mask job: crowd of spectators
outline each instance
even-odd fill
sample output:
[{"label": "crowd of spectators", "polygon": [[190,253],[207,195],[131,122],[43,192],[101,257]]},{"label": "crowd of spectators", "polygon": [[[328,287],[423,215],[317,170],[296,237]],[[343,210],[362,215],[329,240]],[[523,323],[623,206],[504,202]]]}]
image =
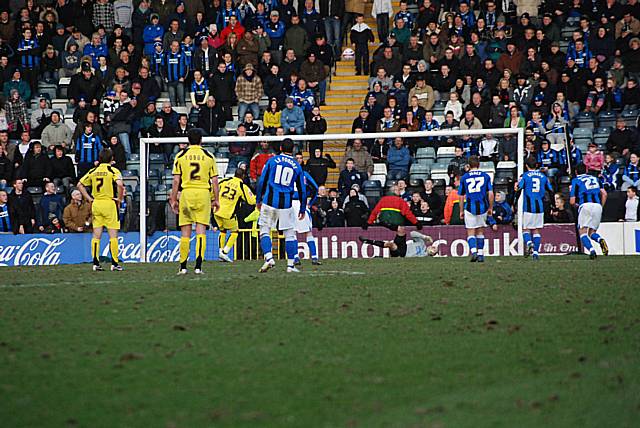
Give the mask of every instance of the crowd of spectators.
[{"label": "crowd of spectators", "polygon": [[[95,0],[15,1],[0,3],[0,188],[9,190],[6,212],[11,224],[3,228],[14,232],[86,230],[88,221],[66,223],[63,207],[80,212],[72,193],[75,180],[95,164],[100,147],[113,148],[116,168],[126,169],[140,137],[181,137],[194,125],[209,135],[250,135],[323,134],[328,130],[322,112],[332,67],[343,55],[343,45],[356,56],[356,74],[369,74],[368,91],[352,132],[409,132],[421,130],[488,129],[482,138],[404,138],[350,141],[340,168],[338,187],[326,192],[338,198],[322,208],[326,223],[356,225],[366,214],[369,202],[362,192],[377,163],[385,163],[389,192],[412,180],[411,170],[421,149],[455,148],[440,204],[409,194],[407,200],[425,222],[447,222],[447,201],[455,189],[455,177],[464,171],[466,158],[478,154],[485,162],[517,161],[515,138],[490,136],[490,128],[525,128],[527,136],[526,156],[536,156],[542,169],[556,179],[572,174],[571,167],[581,162],[612,191],[632,189],[640,184],[637,128],[640,67],[640,4],[635,0],[531,1],[517,7],[511,1],[402,1],[395,10],[390,0],[373,0],[370,14],[376,19],[378,44],[364,18],[364,2],[349,0],[223,0],[199,1],[193,0]],[[267,157],[277,149],[269,144],[230,143],[226,148],[215,147],[217,156],[229,157],[229,170],[245,166],[254,184]],[[298,146],[307,169],[322,186],[336,162],[324,153],[322,141]],[[593,128],[607,139],[580,147],[577,129]],[[151,154],[162,156],[167,167],[179,145],[150,145]],[[507,209],[512,195],[508,191],[498,223],[513,216]],[[63,109],[53,107],[51,92],[68,100]],[[39,189],[37,204],[28,201],[33,188]]]}]

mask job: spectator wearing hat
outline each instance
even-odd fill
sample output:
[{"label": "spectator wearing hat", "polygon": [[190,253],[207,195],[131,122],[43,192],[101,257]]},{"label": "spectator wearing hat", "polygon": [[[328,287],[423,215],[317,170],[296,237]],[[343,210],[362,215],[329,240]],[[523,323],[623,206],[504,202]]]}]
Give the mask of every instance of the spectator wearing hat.
[{"label": "spectator wearing hat", "polygon": [[51,152],[55,155],[50,159],[50,166],[51,168],[50,177],[56,186],[63,185],[68,189],[75,181],[76,176],[75,169],[73,162],[70,157],[66,156],[64,147],[57,144]]},{"label": "spectator wearing hat", "polygon": [[243,67],[247,64],[252,64],[255,68],[258,64],[259,42],[256,40],[252,31],[246,31],[243,36],[238,43],[236,50],[237,50],[237,62],[240,67]]},{"label": "spectator wearing hat", "polygon": [[[160,18],[157,13],[150,14],[150,22],[144,29],[142,36],[144,43],[144,54],[148,56],[152,55],[155,49],[154,44],[158,42],[163,43],[164,29],[159,23]],[[147,4],[145,0],[140,4]]]},{"label": "spectator wearing hat", "polygon": [[261,79],[255,72],[253,64],[249,63],[244,66],[243,72],[237,78],[235,90],[239,105],[238,110],[238,118],[244,118],[246,112],[251,111],[254,117],[259,117],[260,112],[258,103],[264,93]]},{"label": "spectator wearing hat", "polygon": [[68,77],[72,76],[77,73],[80,66],[81,59],[81,55],[78,49],[78,45],[74,42],[72,42],[67,44],[65,50],[60,54],[61,62],[61,67],[58,71],[60,77]]},{"label": "spectator wearing hat", "polygon": [[325,100],[326,90],[326,80],[327,76],[326,72],[325,65],[321,60],[317,59],[315,52],[309,52],[305,61],[300,65],[300,77],[306,81],[308,86],[311,90],[319,95],[320,104],[323,105]]},{"label": "spectator wearing hat", "polygon": [[363,133],[375,132],[376,125],[375,120],[371,116],[369,110],[365,107],[361,107],[359,111],[358,117],[355,118],[352,124],[351,131],[354,134],[359,128]]},{"label": "spectator wearing hat", "polygon": [[285,107],[282,111],[281,116],[281,122],[286,134],[293,134],[302,135],[304,131],[305,121],[305,117],[304,112],[301,107],[295,105],[293,97],[287,97],[285,101]]},{"label": "spectator wearing hat", "polygon": [[193,62],[195,70],[200,70],[207,81],[212,78],[216,70],[216,65],[217,53],[215,48],[209,46],[208,40],[206,36],[201,36],[199,39],[199,43],[193,54]]},{"label": "spectator wearing hat", "polygon": [[40,96],[39,99],[38,107],[31,112],[30,125],[31,136],[36,139],[40,139],[43,129],[49,124],[52,111],[49,107],[47,99],[45,96]]},{"label": "spectator wearing hat", "polygon": [[510,39],[506,45],[506,52],[502,53],[498,59],[496,64],[496,68],[502,73],[506,68],[510,70],[514,73],[519,73],[523,60],[523,58],[519,51],[517,50],[515,41]]},{"label": "spectator wearing hat", "polygon": [[415,96],[418,101],[418,105],[425,110],[431,110],[435,102],[435,98],[433,88],[425,83],[425,77],[423,74],[419,74],[416,78],[416,85],[410,90],[408,95],[409,99]]}]

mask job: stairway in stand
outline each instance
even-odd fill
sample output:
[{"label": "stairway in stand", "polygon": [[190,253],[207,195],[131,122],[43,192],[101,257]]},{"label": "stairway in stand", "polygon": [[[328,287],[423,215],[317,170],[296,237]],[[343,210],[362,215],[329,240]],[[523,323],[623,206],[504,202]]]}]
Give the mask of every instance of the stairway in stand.
[{"label": "stairway in stand", "polygon": [[[353,120],[358,116],[360,108],[364,103],[364,99],[368,91],[368,76],[355,76],[355,60],[337,62],[335,76],[333,76],[326,95],[326,106],[322,107],[322,114],[327,122],[328,134],[350,133]],[[324,152],[330,154],[338,166],[338,168],[330,169],[326,185],[329,188],[336,188],[339,175],[339,168],[343,158],[346,145],[346,140],[332,140],[324,142]],[[369,49],[371,55],[379,44],[375,19],[371,17],[369,7],[365,16],[365,21],[374,32],[375,42]],[[399,2],[393,0],[394,11],[399,10]],[[344,45],[343,49],[350,46]]]}]

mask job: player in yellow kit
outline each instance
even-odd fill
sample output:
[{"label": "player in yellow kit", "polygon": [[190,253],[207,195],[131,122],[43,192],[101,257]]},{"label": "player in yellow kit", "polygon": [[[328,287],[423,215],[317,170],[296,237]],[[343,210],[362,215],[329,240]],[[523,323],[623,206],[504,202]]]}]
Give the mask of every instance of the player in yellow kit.
[{"label": "player in yellow kit", "polygon": [[[215,211],[219,208],[218,197],[219,191],[216,161],[213,155],[201,147],[202,139],[202,131],[198,129],[192,129],[188,132],[189,146],[177,155],[174,162],[173,175],[173,185],[169,201],[174,213],[179,215],[179,225],[181,229],[180,252],[180,268],[178,274],[183,275],[187,273],[187,263],[189,255],[192,224],[196,223],[196,263],[194,273],[202,274],[202,264],[206,249],[206,230],[210,222],[212,207]],[[178,192],[181,188],[181,194],[178,202]]]},{"label": "player in yellow kit", "polygon": [[[94,271],[104,271],[99,262],[100,242],[104,226],[107,228],[109,236],[109,244],[112,260],[111,271],[123,271],[119,263],[118,244],[118,232],[120,225],[118,216],[119,208],[124,196],[124,187],[120,171],[111,165],[113,157],[112,151],[106,147],[99,154],[99,165],[89,170],[80,180],[78,184],[78,189],[86,200],[92,203],[93,235],[91,242],[91,251]],[[87,192],[87,187],[91,187],[91,195]]]},{"label": "player in yellow kit", "polygon": [[[234,177],[227,178],[220,180],[220,208],[214,215],[215,219],[220,231],[219,242],[219,257],[221,261],[232,262],[228,255],[237,240],[238,234],[238,223],[236,215],[237,206],[239,201],[243,200],[250,205],[255,205],[256,199],[249,187],[244,184],[243,180],[247,171],[237,167]],[[227,240],[226,231],[231,232]]]}]

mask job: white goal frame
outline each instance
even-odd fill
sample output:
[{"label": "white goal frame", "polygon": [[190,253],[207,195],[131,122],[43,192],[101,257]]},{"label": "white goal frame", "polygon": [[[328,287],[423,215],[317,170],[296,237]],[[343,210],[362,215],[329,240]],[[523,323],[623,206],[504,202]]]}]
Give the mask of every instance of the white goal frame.
[{"label": "white goal frame", "polygon": [[[496,128],[494,129],[451,130],[403,132],[360,133],[338,134],[299,135],[271,136],[249,136],[241,137],[235,136],[203,137],[203,143],[236,142],[277,142],[288,138],[294,141],[314,141],[394,138],[398,137],[407,138],[442,137],[483,136],[489,134],[499,136],[510,134],[517,134],[517,179],[524,173],[524,128]],[[139,226],[140,246],[140,263],[147,263],[146,244],[147,246],[146,225],[148,165],[147,145],[152,144],[169,144],[188,143],[188,137],[177,137],[173,138],[140,138],[139,156],[140,162],[139,172],[140,186]],[[522,256],[524,248],[522,240],[522,197],[518,201],[518,253]]]}]

